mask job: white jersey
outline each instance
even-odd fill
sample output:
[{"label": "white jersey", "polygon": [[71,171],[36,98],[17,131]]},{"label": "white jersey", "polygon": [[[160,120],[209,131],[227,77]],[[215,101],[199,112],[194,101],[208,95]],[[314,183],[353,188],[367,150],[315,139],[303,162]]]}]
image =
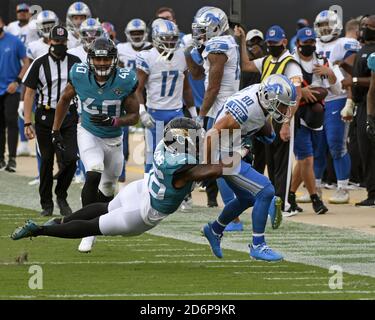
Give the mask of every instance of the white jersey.
[{"label": "white jersey", "polygon": [[[317,39],[316,46],[318,53],[324,56],[333,64],[338,61],[344,60],[346,58],[351,54],[359,51],[361,47],[359,42],[355,39],[351,38],[342,37],[326,43],[321,41],[320,39]],[[346,93],[342,93],[338,95],[334,95],[330,93],[325,100],[327,101],[338,100],[336,99],[346,98]]]},{"label": "white jersey", "polygon": [[238,46],[234,38],[229,35],[213,37],[208,41],[202,55],[204,62],[203,66],[206,74],[205,85],[206,91],[208,86],[210,63],[207,56],[211,53],[220,53],[225,54],[228,58],[224,66],[224,71],[222,80],[220,90],[216,99],[207,115],[207,116],[215,118],[218,112],[221,108],[225,99],[232,95],[239,90],[240,80],[240,58]]},{"label": "white jersey", "polygon": [[81,45],[81,42],[79,38],[76,38],[74,34],[70,31],[68,31],[68,49],[71,49],[77,47]]},{"label": "white jersey", "polygon": [[32,60],[34,60],[39,57],[49,52],[49,45],[46,43],[45,43],[43,38],[41,38],[28,44],[27,49],[27,57],[31,59]]},{"label": "white jersey", "polygon": [[24,44],[27,47],[29,43],[30,43],[39,39],[40,38],[38,32],[38,31],[35,20],[30,20],[29,23],[21,27],[19,24],[19,21],[15,21],[8,24],[4,29],[5,31],[10,33],[20,38],[20,39]]},{"label": "white jersey", "polygon": [[[257,94],[260,84],[255,84],[244,88],[228,98],[219,113],[215,122],[219,121],[223,117],[229,112],[240,126],[241,134],[240,136],[252,135],[259,131],[265,124],[270,115],[266,116],[262,107],[260,106]],[[229,148],[227,139],[223,139],[221,146],[221,151],[228,151]],[[235,139],[234,143],[238,146],[240,142]]]},{"label": "white jersey", "polygon": [[145,85],[147,96],[147,100],[146,104],[149,108],[161,110],[172,110],[182,108],[183,104],[183,86],[185,77],[184,73],[187,69],[187,66],[183,50],[179,48],[175,51],[171,60],[166,61],[160,58],[160,54],[156,48],[142,51],[137,54],[136,63],[136,68],[142,70],[148,75],[148,79]]},{"label": "white jersey", "polygon": [[87,59],[87,53],[84,49],[83,45],[80,45],[74,48],[69,49],[67,52],[78,57],[83,63],[86,63]]},{"label": "white jersey", "polygon": [[[140,51],[136,51],[133,47],[130,42],[126,42],[124,43],[120,43],[117,45],[118,53],[119,60],[124,64],[124,67],[135,70],[136,68],[136,57],[137,55],[142,49]],[[143,47],[143,48],[148,47],[152,44],[148,42],[146,42]]]}]

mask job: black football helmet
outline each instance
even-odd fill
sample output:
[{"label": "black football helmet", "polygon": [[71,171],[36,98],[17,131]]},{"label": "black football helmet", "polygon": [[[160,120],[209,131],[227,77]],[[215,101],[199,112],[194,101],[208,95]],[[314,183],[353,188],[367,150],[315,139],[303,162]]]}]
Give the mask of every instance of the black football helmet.
[{"label": "black football helmet", "polygon": [[[89,45],[87,59],[88,68],[98,76],[105,77],[109,78],[115,70],[118,62],[118,54],[116,46],[113,41],[109,39],[104,37],[100,37],[95,40]],[[93,59],[101,57],[112,58],[111,64],[108,67],[108,64],[102,65],[94,65]]]},{"label": "black football helmet", "polygon": [[163,140],[165,146],[168,151],[174,154],[180,153],[184,153],[192,155],[196,159],[198,164],[198,161],[203,158],[200,155],[200,150],[203,151],[203,148],[199,148],[200,144],[204,145],[203,144],[205,133],[205,131],[198,123],[191,119],[186,117],[182,117],[171,120],[165,127],[164,130],[164,136]]}]

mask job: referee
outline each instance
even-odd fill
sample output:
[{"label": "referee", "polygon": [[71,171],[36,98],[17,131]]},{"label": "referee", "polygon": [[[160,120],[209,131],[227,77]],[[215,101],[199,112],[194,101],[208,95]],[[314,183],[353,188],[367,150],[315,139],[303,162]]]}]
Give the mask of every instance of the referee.
[{"label": "referee", "polygon": [[[77,152],[78,152],[76,131],[77,127],[78,117],[75,104],[70,105],[69,113],[65,119],[61,128],[61,133],[65,143],[63,149],[55,148],[51,138],[57,139],[60,134],[60,132],[54,133],[54,138],[52,135],[52,127],[57,103],[63,90],[67,84],[69,71],[73,64],[81,62],[79,58],[73,55],[67,54],[67,48],[68,32],[63,26],[56,26],[51,29],[49,40],[49,52],[34,60],[24,77],[23,82],[25,86],[24,108],[25,134],[28,139],[33,139],[36,135],[41,154],[40,183],[39,191],[42,210],[41,215],[46,216],[52,215],[54,205],[52,195],[54,154],[56,153],[59,169],[55,191],[57,203],[59,207],[61,215],[68,215],[72,212],[66,200],[67,196],[67,190],[70,185],[76,169]],[[37,108],[35,112],[35,132],[32,124],[32,107],[37,90],[38,96]]]}]

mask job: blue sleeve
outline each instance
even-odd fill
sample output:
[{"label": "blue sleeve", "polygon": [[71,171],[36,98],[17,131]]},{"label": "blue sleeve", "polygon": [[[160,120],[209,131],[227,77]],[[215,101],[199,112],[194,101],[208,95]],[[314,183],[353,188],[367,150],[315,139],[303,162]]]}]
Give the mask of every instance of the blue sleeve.
[{"label": "blue sleeve", "polygon": [[143,71],[147,74],[151,73],[150,72],[150,69],[148,64],[146,60],[145,60],[143,56],[138,54],[136,58],[136,68],[137,68]]},{"label": "blue sleeve", "polygon": [[373,72],[375,72],[375,52],[374,52],[368,57],[367,62],[368,68]]},{"label": "blue sleeve", "polygon": [[236,121],[240,124],[241,124],[245,123],[248,119],[248,113],[246,108],[244,104],[241,103],[237,100],[229,100],[225,105],[225,110],[231,114]]},{"label": "blue sleeve", "polygon": [[206,47],[205,50],[207,53],[225,53],[229,50],[229,46],[226,42],[222,41],[211,41],[213,42],[209,42]]},{"label": "blue sleeve", "polygon": [[192,60],[198,65],[203,65],[203,59],[197,48],[193,48],[190,53]]},{"label": "blue sleeve", "polygon": [[20,60],[25,58],[27,57],[26,52],[26,48],[24,44],[23,45],[22,41],[17,38],[17,56]]}]

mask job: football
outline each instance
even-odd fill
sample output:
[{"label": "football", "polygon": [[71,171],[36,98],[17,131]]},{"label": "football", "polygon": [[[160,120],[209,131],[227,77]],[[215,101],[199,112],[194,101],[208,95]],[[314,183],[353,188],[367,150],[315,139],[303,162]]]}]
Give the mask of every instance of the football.
[{"label": "football", "polygon": [[315,87],[310,89],[317,92],[318,93],[313,93],[313,94],[317,99],[319,101],[323,101],[326,97],[328,94],[328,90],[322,87]]}]

